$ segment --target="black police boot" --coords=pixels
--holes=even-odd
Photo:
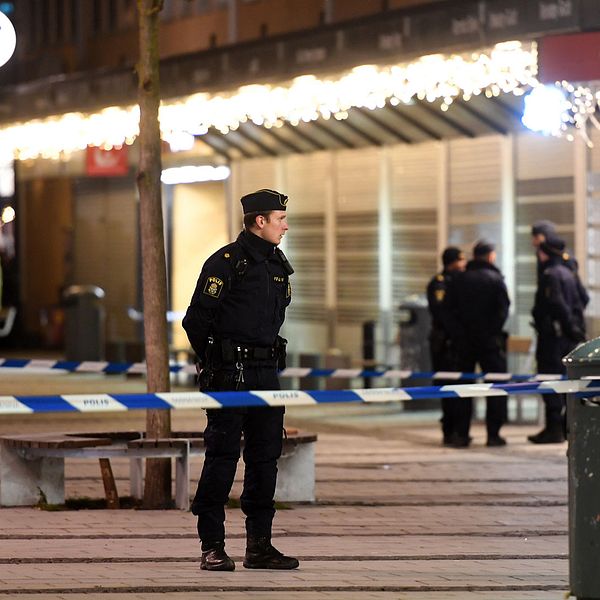
[[[555,427],[547,427],[538,433],[534,435],[528,436],[529,441],[535,444],[541,444],[562,443],[566,440],[562,430],[562,427],[559,425]]]
[[[473,439],[471,436],[462,436],[456,433],[451,440],[450,446],[454,448],[468,448],[470,445]]]
[[[235,563],[227,554],[224,549],[224,542],[216,542],[202,546],[202,552],[200,564],[201,570],[218,571],[231,571],[235,570]]]
[[[288,570],[298,568],[299,562],[296,558],[285,556],[272,545],[269,537],[248,537],[245,557],[243,563],[243,567],[250,569],[273,569]]]
[[[505,446],[507,443],[506,439],[497,434],[495,435],[488,435],[486,446],[491,447],[498,447]]]

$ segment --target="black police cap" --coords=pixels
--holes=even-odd
[[[473,249],[473,257],[482,257],[486,256],[495,250],[495,244],[491,241],[484,239],[480,239],[475,245]]]
[[[555,225],[552,221],[546,220],[540,220],[533,223],[531,229],[531,235],[539,235],[541,234],[547,237],[555,233]]]
[[[442,258],[442,262],[444,266],[448,266],[456,261],[464,258],[464,255],[461,249],[457,247],[452,246],[447,248],[443,251]]]
[[[275,210],[281,210],[285,211],[288,199],[288,196],[274,190],[266,189],[262,189],[246,195],[241,198],[241,202],[244,214],[259,212],[265,212]]]
[[[546,255],[551,256],[562,256],[566,245],[564,240],[555,235],[549,235],[539,246],[540,250],[542,250]]]

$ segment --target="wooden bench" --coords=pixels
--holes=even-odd
[[[204,442],[201,432],[175,432],[171,438],[159,439],[149,439],[139,432],[111,432],[90,434],[54,434],[6,435],[0,437],[0,506],[36,505],[42,496],[49,504],[64,504],[64,458],[96,458],[100,460],[107,499],[110,505],[111,497],[116,495],[116,486],[110,484],[112,473],[109,458],[124,457],[130,459],[130,492],[136,499],[143,496],[143,461],[147,458],[176,458],[175,504],[178,509],[189,510],[190,498],[190,457],[204,454]],[[310,502],[315,500],[315,471],[314,448],[317,438],[316,434],[288,430],[283,442],[283,453],[278,462],[278,478],[275,498],[280,501],[295,502]]]

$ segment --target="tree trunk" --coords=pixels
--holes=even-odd
[[[147,389],[149,393],[168,392],[170,388],[169,381],[166,299],[167,290],[161,194],[161,144],[158,114],[160,100],[158,38],[159,16],[164,0],[138,0],[139,48],[138,79],[138,100],[140,108],[140,133],[139,137],[140,157],[137,179],[140,199],[140,230],[141,240],[145,350],[147,369]],[[171,459],[147,459],[144,493],[144,507],[150,509],[171,507]],[[146,433],[149,438],[170,437],[170,410],[147,410]]]

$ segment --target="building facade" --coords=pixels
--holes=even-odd
[[[531,337],[529,318],[535,287],[535,260],[529,239],[530,224],[541,218],[552,219],[579,259],[582,277],[593,293],[587,314],[593,334],[600,311],[598,288],[596,180],[600,161],[597,130],[590,130],[589,139],[545,136],[527,131],[521,124],[522,94],[530,87],[526,81],[506,91],[481,88],[477,94],[428,97],[426,93],[400,101],[365,100],[334,109],[328,119],[321,105],[318,118],[275,118],[272,124],[250,119],[230,125],[199,123],[186,150],[176,151],[175,134],[165,144],[164,167],[201,166],[230,168],[225,180],[164,184],[171,310],[185,311],[204,258],[236,234],[241,225],[238,197],[254,189],[273,186],[290,194],[290,228],[284,248],[295,268],[293,300],[285,330],[293,351],[324,352],[334,348],[359,358],[363,321],[378,322],[379,359],[388,361],[396,338],[398,307],[409,297],[422,293],[446,243],[459,244],[467,251],[480,236],[495,239],[513,303],[510,328],[513,335]],[[478,53],[516,39],[529,49],[548,36],[600,28],[600,12],[593,2],[578,1],[388,2],[239,0],[235,1],[166,1],[161,17],[161,37],[163,97],[184,101],[198,93],[234,98],[253,83],[274,89],[315,82],[344,84],[346,74],[356,76],[355,86],[372,84],[364,65],[411,65],[414,79],[428,73],[421,57],[434,52],[445,60]],[[20,158],[16,163],[20,309],[25,334],[46,335],[39,315],[60,310],[60,291],[71,283],[92,283],[106,289],[108,345],[122,347],[139,342],[139,325],[128,316],[127,307],[140,308],[139,243],[137,231],[136,145],[128,146],[127,171],[119,176],[90,171],[90,149]],[[10,70],[0,72],[9,86],[0,99],[6,107],[0,127],[37,122],[65,113],[90,114],[107,106],[135,103],[135,79],[130,71],[136,57],[135,2],[49,2],[29,20],[26,2],[15,4],[14,22],[23,24],[24,41]],[[172,346],[183,347],[187,342],[175,320]],[[220,104],[219,115],[232,111]],[[437,66],[448,71],[450,61]]]

